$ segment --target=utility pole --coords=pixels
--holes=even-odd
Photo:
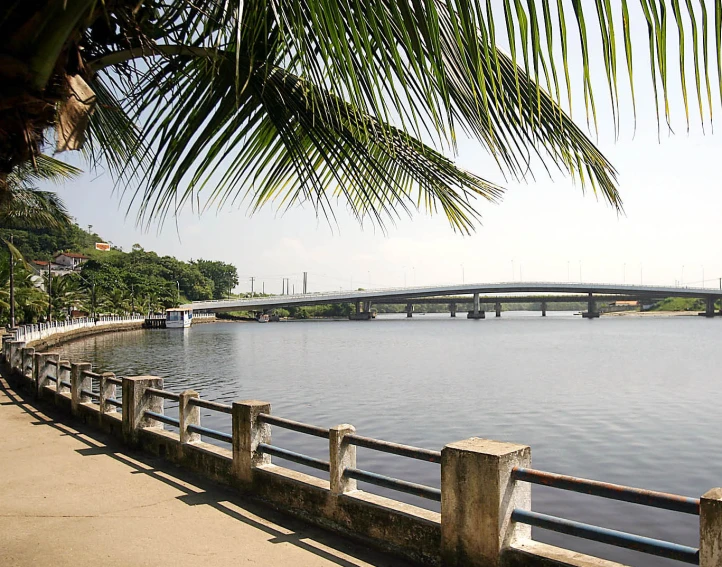
[[[8,250],[10,255],[10,279],[9,283],[10,287],[10,295],[9,299],[10,303],[10,324],[11,328],[15,328],[15,306],[14,273],[14,257],[12,249],[9,246]],[[14,238],[11,234],[10,239],[11,246],[14,243]]]
[[[51,266],[49,261],[48,266],[48,311],[47,320],[49,324],[51,322],[52,312],[52,281]]]
[[[135,314],[134,301],[134,284],[131,283],[131,312],[133,316]]]
[[[265,295],[265,282],[262,282],[262,294]]]
[[[254,295],[254,283],[255,277],[250,277],[251,285],[251,297],[255,296]]]
[[[303,272],[303,294],[305,295],[307,292],[307,272]]]

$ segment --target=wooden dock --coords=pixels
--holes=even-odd
[[[166,328],[166,317],[152,317],[150,318],[146,318],[143,325],[144,328]]]

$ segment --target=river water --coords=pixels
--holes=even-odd
[[[269,401],[275,415],[327,427],[343,423],[353,423],[359,434],[439,450],[446,443],[476,436],[531,445],[534,468],[593,479],[698,497],[712,487],[722,486],[722,385],[717,354],[722,333],[722,320],[697,317],[605,317],[590,322],[570,313],[551,312],[545,319],[538,313],[504,313],[502,317],[476,321],[442,315],[387,315],[368,322],[308,321],[270,324],[228,323],[198,325],[186,330],[148,330],[94,336],[59,347],[72,361],[90,360],[98,370],[125,375],[162,375],[166,389],[178,392],[192,387],[204,398],[228,403],[245,398]],[[532,489],[534,511],[698,547],[698,521],[696,517],[536,486]],[[439,465],[358,449],[358,468],[438,487],[440,483]],[[678,563],[534,528],[535,539],[636,566],[674,565]],[[273,428],[274,444],[319,458],[329,459],[325,440]],[[361,484],[361,488],[438,511],[437,503]],[[230,433],[230,416],[204,411],[201,423]],[[326,474],[276,460],[281,464],[319,476]],[[167,401],[166,413],[177,412]]]

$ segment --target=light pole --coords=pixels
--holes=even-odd
[[[580,258],[579,263],[579,280],[580,284],[583,280],[582,275],[582,261]]]
[[[683,288],[684,286],[684,265],[682,265],[682,269],[681,276],[680,284]]]
[[[626,284],[626,263],[624,263],[623,266],[623,284]]]
[[[179,281],[176,281],[177,287],[177,297],[176,302],[178,306],[180,303],[179,296],[180,298],[180,286]]]
[[[9,291],[10,313],[10,324],[11,328],[15,328],[15,300],[14,277],[14,257],[12,247],[8,247],[10,267],[9,282],[10,289]],[[10,236],[10,244],[14,245],[14,238],[12,234]]]
[[[511,262],[512,270],[512,282],[515,281],[515,272],[514,265],[514,261],[512,258]]]
[[[567,264],[567,282],[570,282],[570,262],[568,259]]]
[[[704,267],[703,265],[701,266],[702,272],[702,286],[704,289],[705,285],[705,276]]]
[[[462,275],[462,284],[466,283],[465,282],[465,280],[464,263],[460,264]]]

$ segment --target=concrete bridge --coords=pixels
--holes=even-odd
[[[699,298],[706,302],[705,315],[712,318],[715,314],[715,301],[722,299],[722,289],[682,287],[646,286],[595,283],[543,282],[513,282],[509,283],[486,283],[329,292],[196,302],[182,306],[199,311],[262,311],[293,306],[305,306],[334,303],[354,303],[357,311],[349,318],[358,320],[371,318],[371,308],[372,304],[407,303],[407,315],[412,315],[413,304],[422,301],[437,303],[448,302],[451,316],[455,317],[458,303],[472,303],[467,318],[480,319],[486,316],[480,307],[482,303],[495,303],[496,316],[500,316],[502,303],[537,301],[542,302],[542,312],[546,311],[545,305],[549,302],[587,302],[587,311],[582,314],[587,318],[597,318],[600,314],[597,304],[602,301],[627,300],[651,300],[672,297]]]

